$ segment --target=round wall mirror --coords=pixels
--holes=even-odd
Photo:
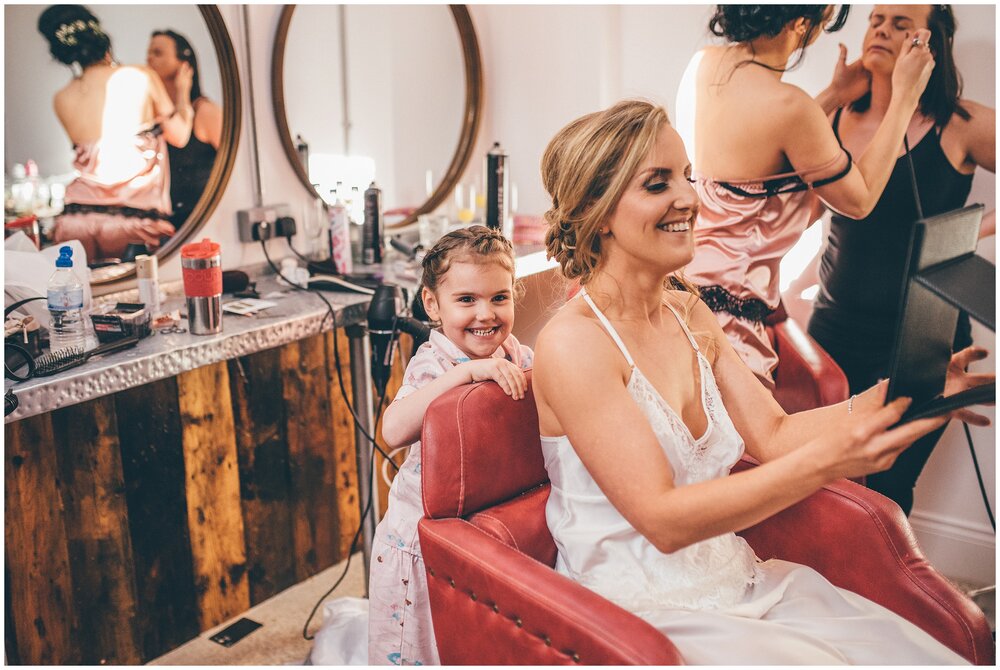
[[[272,81],[275,116],[286,155],[304,186],[329,204],[336,198],[356,201],[372,180],[382,189],[382,202],[390,227],[403,227],[439,206],[449,196],[469,161],[480,122],[482,103],[482,72],[478,41],[466,6],[423,5],[389,6],[345,5],[289,5],[282,10],[276,35],[272,65]]]
[[[86,254],[93,284],[103,284],[133,275],[135,255],[152,252],[161,260],[170,256],[205,223],[219,202],[232,172],[240,129],[240,87],[234,48],[221,14],[215,6],[151,5],[101,5],[89,7],[99,31],[110,40],[109,57],[84,68],[77,61],[67,65],[53,57],[49,47],[74,47],[93,36],[88,23],[59,13],[51,27],[52,41],[39,32],[39,19],[48,5],[6,5],[5,10],[5,218],[8,233],[21,228],[42,247],[77,239]],[[156,90],[159,86],[172,103],[181,61],[197,64],[191,87],[195,128],[182,140],[170,118],[157,117]],[[100,98],[92,105],[88,95]]]

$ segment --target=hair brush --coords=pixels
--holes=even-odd
[[[50,376],[83,364],[92,357],[108,353],[133,346],[138,342],[138,336],[130,336],[100,346],[90,351],[84,351],[79,347],[71,347],[52,352],[36,359],[34,377]]]

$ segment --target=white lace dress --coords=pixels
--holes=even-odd
[[[555,569],[649,622],[669,637],[689,664],[965,664],[964,660],[917,627],[883,607],[849,591],[835,587],[811,568],[780,560],[760,561],[745,541],[732,532],[702,541],[669,554],[661,553],[620,515],[590,476],[566,436],[540,438],[552,489],[546,508],[547,523],[559,551]],[[724,407],[710,365],[678,316],[699,361],[703,407],[709,425],[697,440],[633,362],[619,335],[585,292],[581,292],[633,368],[627,389],[650,423],[673,469],[675,485],[680,486],[725,476],[741,456],[745,447]]]

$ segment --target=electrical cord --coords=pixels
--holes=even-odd
[[[343,571],[335,582],[317,601],[313,607],[302,629],[302,635],[305,640],[313,640],[316,636],[308,634],[308,627],[320,606],[335,590],[341,584],[349,570],[350,564],[355,548],[364,526],[364,521],[370,512],[375,492],[375,487],[369,488],[369,494],[362,513],[358,528],[355,533],[349,548],[346,562]],[[376,417],[376,429],[381,416],[381,411],[386,395],[384,393],[380,399]],[[372,451],[370,469],[374,471],[374,451]]]
[[[379,452],[398,471],[399,467],[364,428],[347,395],[341,371],[341,360],[339,354],[339,342],[334,310],[328,299],[317,290],[302,287],[288,280],[270,258],[266,248],[265,240],[261,240],[262,250],[269,266],[278,276],[295,289],[313,293],[322,299],[327,308],[327,314],[332,320],[334,358],[337,371],[338,382],[343,399],[353,418],[356,427],[372,445],[369,470],[374,473],[375,451]],[[305,640],[315,640],[315,635],[308,634],[308,627],[320,606],[336,589],[346,577],[355,548],[363,531],[365,520],[371,512],[376,487],[370,485],[367,499],[363,508],[358,527],[352,539],[343,571],[336,581],[315,603],[302,629],[302,635]],[[375,414],[375,422],[373,433],[377,434],[387,393],[383,388]],[[390,346],[397,346],[396,337],[398,330],[398,314],[393,319]],[[285,237],[290,247],[296,253],[290,242],[290,237]],[[320,325],[321,331],[326,321],[326,315]]]
[[[307,263],[313,263],[313,261],[295,249],[291,242],[291,236],[284,236],[288,245],[289,249],[301,260],[305,261]]]
[[[977,479],[984,504],[990,523],[994,531],[996,531],[995,519],[993,514],[984,482],[968,424],[964,422],[962,423],[969,447]]]
[[[328,311],[321,322],[320,327],[321,332],[329,316],[331,320],[334,343],[333,349],[339,385],[344,402],[353,418],[356,427],[382,456],[388,459],[388,455],[378,444],[374,437],[366,431],[356,411],[348,398],[341,371],[341,362],[339,354],[339,342],[334,309],[325,296],[317,290],[300,286],[291,281],[282,274],[280,270],[270,258],[266,247],[265,240],[260,240],[265,259],[274,272],[294,289],[314,294],[324,302]],[[393,462],[397,472],[399,467]],[[395,331],[396,324],[394,319],[393,327]]]

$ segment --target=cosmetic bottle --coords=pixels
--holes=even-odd
[[[152,255],[138,255],[135,260],[139,301],[144,304],[147,312],[154,318],[160,315],[160,299],[158,281],[158,264],[157,257]]]
[[[296,134],[296,152],[303,167],[307,175],[309,174],[309,144],[304,140],[300,134]]]
[[[505,236],[510,237],[509,222],[509,189],[508,156],[502,149],[498,141],[493,146],[486,156],[486,225],[492,229],[501,231]]]
[[[351,274],[353,270],[353,263],[351,245],[349,216],[347,208],[334,188],[331,192],[332,204],[329,209],[329,235],[330,257],[339,274]]]
[[[362,263],[368,265],[382,263],[382,254],[384,247],[384,238],[382,220],[382,214],[381,191],[373,181],[364,193],[364,221],[362,231]]]

